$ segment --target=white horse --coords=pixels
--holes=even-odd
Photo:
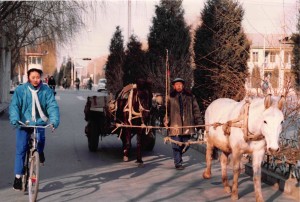
[[[220,159],[222,171],[222,180],[226,193],[231,193],[227,175],[227,167],[228,155],[232,153],[233,165],[233,181],[231,197],[233,201],[238,199],[238,179],[240,171],[240,161],[243,154],[247,153],[252,154],[253,164],[253,177],[256,201],[263,201],[261,190],[261,164],[266,150],[271,153],[279,151],[279,136],[282,130],[282,124],[284,120],[284,116],[282,112],[284,101],[283,97],[276,101],[272,100],[270,94],[264,98],[256,98],[252,100],[246,114],[248,121],[244,121],[247,127],[246,129],[236,126],[227,127],[227,135],[225,132],[223,123],[229,123],[228,121],[236,120],[244,110],[246,101],[237,102],[233,100],[225,98],[221,98],[214,101],[209,105],[205,113],[206,134],[207,138],[206,161],[207,166],[205,171],[203,174],[203,178],[208,179],[211,177],[211,158],[213,147],[219,148],[222,152]],[[245,131],[248,131],[245,137],[256,137],[256,140],[248,140],[244,137]],[[220,123],[218,125],[213,123]]]

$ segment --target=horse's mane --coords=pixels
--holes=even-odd
[[[147,98],[147,104],[148,106],[146,107],[150,108],[151,107],[153,95],[152,94],[152,81],[143,79],[137,79],[137,83],[136,81],[137,86],[137,90],[141,100],[146,100]],[[145,102],[144,104],[146,104]]]
[[[145,90],[152,91],[152,81],[143,79],[137,79],[136,85],[137,83],[137,89],[140,90]]]

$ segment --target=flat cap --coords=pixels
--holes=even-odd
[[[176,82],[180,82],[184,84],[185,84],[185,83],[184,79],[180,78],[176,78],[172,81],[172,85],[176,83]]]

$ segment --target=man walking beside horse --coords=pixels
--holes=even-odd
[[[184,126],[191,126],[198,125],[202,124],[201,113],[198,104],[194,95],[189,91],[184,88],[185,81],[181,78],[177,78],[172,81],[173,90],[170,94],[170,98],[168,101],[168,116],[169,117],[165,118],[164,124],[166,127],[170,127],[170,135],[172,140],[182,142],[186,142],[190,139],[191,135],[196,134],[195,128],[189,127]],[[186,147],[183,145],[181,146],[175,143],[172,143],[173,154],[175,167],[178,170],[182,170],[184,169],[182,157],[183,153],[189,148],[183,149]]]

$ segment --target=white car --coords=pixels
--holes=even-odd
[[[101,80],[100,78],[96,88],[97,90],[97,92],[105,91],[106,90],[106,86],[107,80],[105,78],[101,78]]]

